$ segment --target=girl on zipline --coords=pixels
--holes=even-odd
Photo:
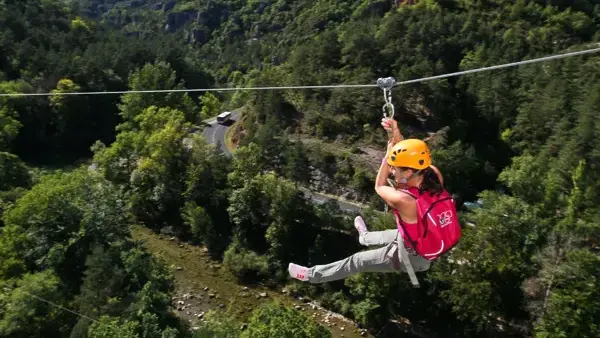
[[[391,131],[393,136],[388,144],[387,151],[379,169],[375,184],[376,193],[394,210],[398,229],[369,232],[363,218],[357,215],[354,224],[359,233],[359,243],[365,246],[385,245],[381,248],[356,253],[346,258],[329,264],[304,267],[290,262],[288,270],[291,277],[312,283],[321,283],[339,280],[360,272],[392,272],[400,270],[407,272],[406,264],[401,264],[398,252],[398,245],[403,245],[408,253],[407,258],[414,271],[424,271],[429,269],[431,261],[454,246],[453,238],[446,239],[444,233],[435,243],[442,246],[431,250],[422,250],[423,222],[419,217],[432,219],[433,227],[443,228],[456,222],[453,226],[447,227],[452,232],[450,236],[456,236],[457,220],[449,209],[438,210],[439,221],[435,221],[433,216],[424,217],[418,208],[422,208],[420,196],[434,196],[432,200],[428,197],[428,202],[435,203],[435,199],[445,193],[442,176],[438,169],[431,165],[431,154],[425,142],[417,139],[403,139],[395,120],[384,117],[381,124],[387,131]],[[386,186],[386,180],[391,172],[397,188]],[[443,239],[449,244],[445,248]],[[412,278],[414,272],[408,271]]]

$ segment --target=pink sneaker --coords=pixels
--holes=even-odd
[[[307,268],[293,263],[289,263],[288,270],[291,277],[298,279],[302,281],[308,281],[308,268]]]
[[[365,223],[361,216],[357,216],[354,221],[354,225],[357,230],[358,230],[359,234],[361,234],[367,232],[367,228]]]

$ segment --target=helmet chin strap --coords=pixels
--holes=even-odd
[[[408,182],[409,181],[416,177],[422,170],[415,171],[412,175],[407,178],[401,178],[399,182],[397,181],[398,183],[406,185]]]

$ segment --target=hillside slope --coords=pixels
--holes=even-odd
[[[352,216],[344,215],[335,203],[313,204],[302,191],[317,176],[330,186],[356,190],[374,208],[384,205],[373,189],[374,170],[364,158],[380,163],[387,136],[380,126],[382,98],[378,88],[354,88],[183,93],[184,88],[353,83],[373,83],[381,75],[409,79],[594,47],[600,39],[600,0],[553,0],[287,1],[187,1],[159,2],[64,2],[40,0],[0,0],[0,93],[54,94],[0,98],[0,205],[2,213],[0,244],[0,336],[17,337],[46,335],[53,337],[73,336],[172,337],[190,331],[171,314],[173,279],[167,268],[128,236],[131,223],[158,231],[169,229],[175,236],[201,247],[240,281],[294,287],[296,291],[376,332],[406,320],[447,337],[597,337],[599,312],[600,230],[600,56],[595,54],[398,87],[393,90],[396,117],[405,136],[423,138],[430,131],[440,131],[430,141],[435,165],[444,173],[445,187],[465,200],[480,200],[473,211],[459,210],[464,225],[460,244],[419,275],[422,287],[414,290],[405,274],[363,273],[339,281],[315,285],[289,280],[288,262],[310,266],[339,260],[365,248],[358,243]],[[245,109],[236,130],[238,145],[234,158],[226,156],[202,137],[201,121],[231,107]],[[323,329],[284,307],[251,321],[246,332],[267,331],[263,319],[276,321],[272,328],[293,331],[304,327],[308,337],[323,335]],[[362,212],[370,230],[394,229],[393,213]],[[42,295],[60,305],[101,321],[103,325],[59,311],[43,302],[27,302],[26,292]],[[66,92],[127,90],[168,89],[169,93],[137,93],[66,96]]]

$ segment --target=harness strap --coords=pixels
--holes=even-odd
[[[401,262],[406,267],[406,271],[410,278],[411,282],[415,288],[419,288],[420,285],[413,268],[409,258],[408,253],[404,245],[400,232],[398,232],[396,242],[388,254],[388,257],[393,259],[392,260],[395,268],[398,269],[400,268],[395,258],[397,257],[399,262]],[[399,255],[396,254],[399,249]]]
[[[419,282],[417,278],[409,258],[408,253],[404,245],[400,245],[402,239],[398,233],[398,245],[400,252],[401,259],[405,266],[408,274],[411,280],[411,282],[415,288],[419,288],[420,287]]]
[[[398,228],[398,232],[396,241],[396,245],[391,251],[390,255],[393,255],[398,249],[399,251],[398,260],[406,267],[406,271],[410,279],[412,284],[415,288],[419,288],[420,285],[413,268],[409,258],[409,254],[404,243],[403,234],[405,232],[404,228],[402,224],[401,218],[397,210],[394,210],[397,222]],[[407,190],[397,190],[409,195],[415,199],[418,197]],[[417,245],[412,241],[412,240],[406,231],[406,238],[412,242],[413,246]],[[394,265],[396,262],[394,259]],[[399,269],[399,265],[397,268]]]

